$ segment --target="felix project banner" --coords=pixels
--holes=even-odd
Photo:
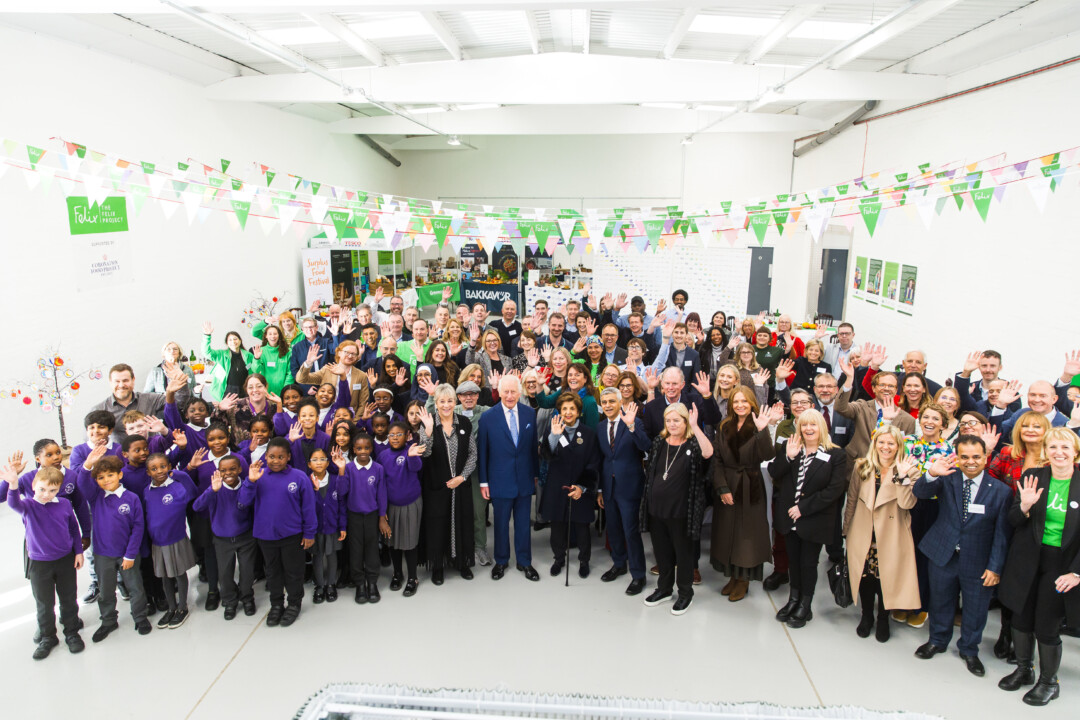
[[[125,196],[107,197],[98,202],[82,196],[69,196],[66,200],[69,229],[76,247],[73,255],[77,258],[80,267],[78,289],[84,291],[125,283],[132,281],[132,264],[128,239],[128,214]]]
[[[490,312],[497,314],[501,313],[503,303],[508,300],[518,302],[518,288],[516,284],[490,284],[471,282],[461,282],[461,289],[462,301],[467,303],[471,306],[478,302],[482,302],[486,304]]]

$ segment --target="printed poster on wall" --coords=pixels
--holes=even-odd
[[[79,263],[78,291],[84,291],[128,283],[133,280],[133,269],[128,231],[126,197],[110,197],[99,203],[92,203],[85,197],[66,197],[70,232],[76,246],[74,255]]]
[[[884,265],[883,281],[882,288],[882,306],[888,309],[894,309],[898,303],[898,292],[900,269],[899,263],[886,261]]]
[[[881,294],[883,266],[883,261],[876,259],[869,259],[866,282],[866,295],[864,299],[873,304],[878,304],[877,296]]]
[[[868,258],[864,256],[857,256],[854,270],[853,289],[854,296],[862,299],[864,295],[868,269]]]
[[[329,304],[333,302],[333,288],[331,274],[331,251],[327,249],[303,249],[302,254],[302,268],[305,299],[304,307],[309,307],[316,298],[322,303]]]
[[[902,268],[900,276],[900,291],[899,295],[900,303],[897,309],[901,314],[911,315],[911,310],[914,304],[916,291],[917,279],[917,267],[904,264]]]

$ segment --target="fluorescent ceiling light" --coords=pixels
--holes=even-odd
[[[426,114],[446,112],[447,108],[440,106],[425,106],[421,107],[406,108],[405,111],[411,114]]]
[[[757,36],[766,35],[779,21],[775,19],[717,15],[708,15],[698,14],[691,24],[688,32],[712,33],[719,34]]]
[[[734,111],[738,108],[732,105],[697,104],[694,109],[711,112],[729,112]]]
[[[462,144],[461,141],[457,135],[450,135],[447,140],[447,144],[453,146],[459,146]]]
[[[804,22],[789,33],[788,38],[801,39],[834,40],[839,41],[852,39],[869,30],[872,26],[868,24],[822,21],[811,21]]]
[[[476,103],[474,104],[461,104],[455,105],[455,109],[461,111],[495,109],[501,107],[501,105],[497,103]]]
[[[644,102],[639,104],[642,107],[665,109],[674,109],[683,110],[687,108],[686,103],[664,102]]]
[[[369,40],[434,35],[433,30],[426,20],[417,13],[411,13],[396,18],[362,23],[350,24],[349,27],[361,37]]]
[[[336,37],[321,27],[315,26],[304,27],[286,28],[262,31],[258,34],[267,40],[281,45],[290,46],[341,42]]]

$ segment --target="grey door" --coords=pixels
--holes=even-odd
[[[843,314],[849,250],[845,249],[824,249],[822,256],[822,279],[819,287],[817,313],[831,315],[837,322],[841,319]]]
[[[751,316],[768,310],[771,297],[771,280],[773,256],[773,247],[750,248],[752,253],[747,304],[747,314]]]

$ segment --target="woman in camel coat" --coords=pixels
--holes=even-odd
[[[917,503],[912,491],[914,481],[918,476],[918,466],[905,454],[904,435],[897,426],[885,425],[875,433],[866,456],[856,460],[849,484],[844,523],[849,571],[852,594],[862,606],[862,618],[857,628],[860,637],[867,637],[874,624],[874,603],[878,602],[876,637],[882,643],[889,639],[889,609],[921,606],[909,510]]]

